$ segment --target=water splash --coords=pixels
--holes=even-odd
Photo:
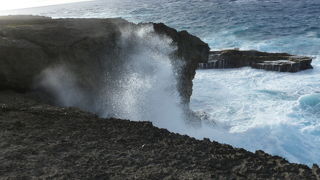
[[[172,63],[172,55],[176,48],[172,43],[171,39],[156,34],[152,25],[146,25],[138,28],[134,28],[130,26],[121,28],[121,36],[118,42],[117,46],[121,51],[118,53],[119,57],[112,64],[113,67],[109,67],[110,63],[103,64],[104,71],[99,75],[103,77],[96,91],[88,93],[83,91],[78,84],[81,80],[77,74],[65,64],[55,66],[45,70],[42,74],[40,85],[55,96],[59,105],[77,107],[97,113],[103,117],[114,117],[139,121],[152,121],[156,126],[166,128],[173,130],[180,129],[184,126],[184,117],[180,96],[177,89],[177,81],[175,72]]]

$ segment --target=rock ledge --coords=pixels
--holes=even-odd
[[[311,65],[312,59],[311,57],[301,56],[297,56],[285,53],[272,53],[256,51],[254,50],[242,51],[235,49],[231,49],[233,50],[212,51],[209,53],[209,57],[208,62],[204,63],[199,63],[199,69],[208,69],[231,68],[237,68],[247,66],[258,69],[263,69],[271,71],[286,72],[297,72],[303,70],[310,69],[314,68]]]

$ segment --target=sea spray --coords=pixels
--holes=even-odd
[[[180,96],[177,89],[177,68],[174,69],[172,60],[174,51],[176,51],[176,47],[168,37],[162,36],[155,33],[152,25],[142,25],[138,27],[127,26],[119,28],[121,34],[116,45],[117,49],[114,53],[114,59],[107,57],[101,64],[101,70],[99,80],[95,80],[96,87],[91,90],[82,87],[81,82],[81,76],[75,71],[73,67],[67,64],[58,64],[47,69],[42,72],[38,86],[50,93],[56,98],[55,103],[62,106],[69,106],[78,107],[96,113],[102,117],[113,117],[138,121],[152,121],[156,126],[169,129],[173,131],[182,131],[184,124],[184,111]],[[175,58],[175,67],[183,66],[183,63]]]
[[[109,96],[111,101],[104,101],[112,106],[107,108],[103,116],[106,117],[113,115],[120,118],[124,118],[132,120],[148,120],[161,127],[172,127],[179,126],[177,121],[182,121],[183,112],[180,106],[180,98],[177,89],[177,81],[172,64],[171,57],[172,53],[177,49],[172,44],[172,40],[168,38],[157,35],[154,31],[152,25],[136,28],[138,29],[126,28],[121,28],[121,39],[118,44],[123,50],[122,59],[125,59],[122,68],[121,78],[114,84],[113,91]],[[101,95],[102,97],[109,93],[109,87],[105,87]],[[106,79],[112,81],[113,77],[105,76]],[[134,43],[132,46],[130,43]]]
[[[73,106],[74,107],[87,108],[85,101],[85,95],[82,91],[82,89],[78,86],[77,79],[72,71],[65,65],[59,64],[60,65],[55,65],[43,71],[38,79],[37,78],[38,82],[36,82],[36,87],[39,88],[39,87],[48,94],[50,94],[55,99],[49,100],[58,105],[60,105],[69,107]]]

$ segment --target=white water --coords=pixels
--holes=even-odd
[[[198,70],[194,82],[194,89],[191,103],[191,107],[195,110],[207,112],[211,120],[217,122],[217,129],[226,133],[220,136],[212,136],[213,139],[247,149],[253,151],[258,149],[262,149],[269,153],[281,155],[293,162],[298,162],[310,164],[313,162],[320,162],[320,79],[318,78],[320,65],[317,58],[315,59],[313,65],[315,69],[303,71],[298,73],[285,73],[273,72],[248,68],[217,70]]]

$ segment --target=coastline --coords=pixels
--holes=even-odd
[[[165,129],[156,128],[149,122],[136,122],[111,118],[107,119],[99,118],[95,115],[75,108],[66,108],[51,106],[29,98],[29,95],[6,91],[0,91],[1,106],[0,117],[1,141],[0,156],[2,160],[0,166],[1,178],[32,178],[103,179],[193,179],[201,178],[208,179],[320,179],[320,168],[315,164],[311,169],[305,165],[291,163],[278,156],[272,156],[262,151],[257,151],[253,153],[207,139],[199,140],[183,135],[172,133]]]
[[[92,114],[73,108],[65,108],[49,105],[42,98],[38,101],[31,98],[28,93],[32,92],[34,77],[47,67],[48,63],[64,61],[78,65],[76,69],[85,80],[81,85],[92,94],[90,88],[97,88],[101,81],[92,82],[92,72],[100,74],[86,67],[87,58],[99,51],[104,50],[104,46],[110,49],[114,49],[113,42],[116,33],[105,37],[103,29],[97,29],[91,35],[91,26],[76,27],[74,32],[74,20],[81,24],[90,22],[90,20],[76,20],[68,19],[66,24],[62,23],[55,27],[47,23],[53,20],[39,17],[39,20],[44,22],[44,26],[38,26],[20,25],[9,25],[12,31],[3,31],[1,35],[2,48],[7,48],[2,57],[3,68],[0,75],[1,82],[0,86],[1,106],[1,129],[2,135],[1,158],[6,161],[3,166],[5,176],[9,178],[37,177],[42,178],[115,178],[154,178],[158,179],[169,178],[220,178],[224,179],[235,178],[255,179],[260,178],[291,179],[319,179],[320,175],[319,167],[315,164],[311,169],[304,165],[293,164],[277,156],[271,156],[259,150],[255,153],[210,141],[206,139],[202,141],[172,133],[166,130],[154,127],[151,123],[126,121],[115,119],[102,119]],[[175,55],[184,59],[186,65],[179,75],[181,80],[179,90],[184,102],[188,103],[192,92],[192,82],[198,62],[206,61],[208,46],[198,38],[189,34],[185,31],[179,32],[162,24],[155,24],[159,32],[170,36],[178,46],[178,50]],[[106,25],[106,29],[113,27],[111,32],[118,30],[111,22],[136,26],[120,19],[111,20],[95,19],[93,25],[97,22]],[[52,33],[58,34],[49,40],[45,39],[46,35],[40,37],[24,39],[25,29],[29,32]],[[49,102],[56,97],[50,95],[44,99]],[[24,65],[20,61],[22,57],[28,60]],[[94,33],[100,34],[104,39],[94,36]],[[48,28],[55,31],[47,32],[42,29]],[[71,28],[72,32],[66,31],[65,27]],[[66,41],[66,37],[70,38],[70,45]],[[97,62],[103,57],[96,56]],[[12,35],[14,41],[7,40]],[[78,34],[64,37],[67,32],[71,35]],[[15,42],[15,38],[22,40]],[[68,51],[71,46],[73,51]],[[74,62],[78,58],[82,60]],[[8,51],[11,56],[7,56]],[[82,71],[83,66],[86,71]]]

